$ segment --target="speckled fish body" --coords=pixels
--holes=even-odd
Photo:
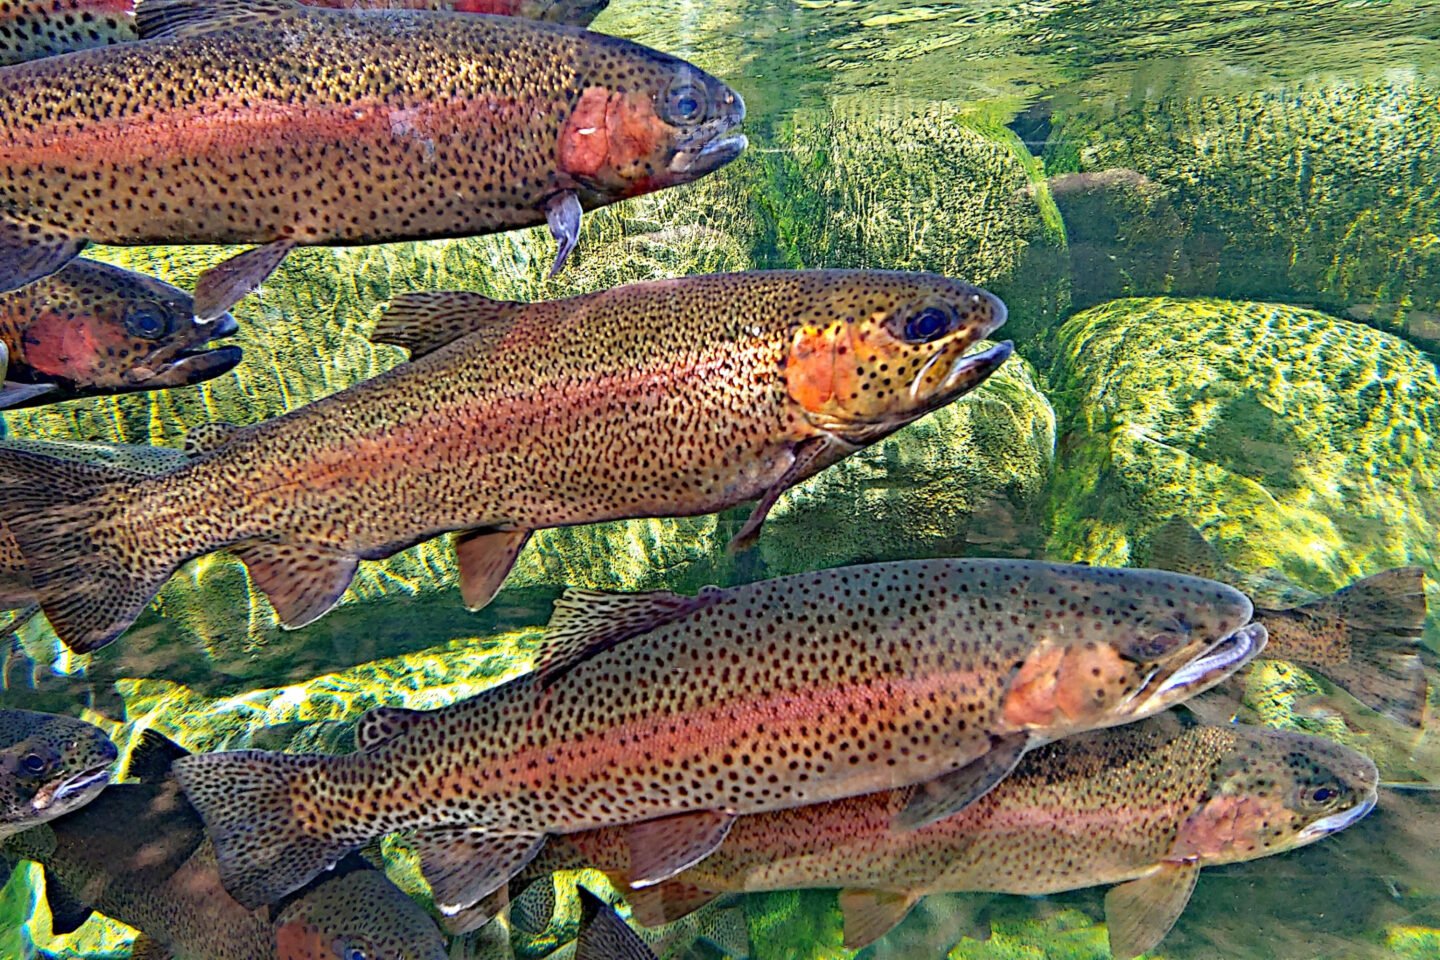
[[[140,39],[134,21],[135,0],[0,0],[0,66]],[[506,15],[584,27],[607,5],[608,0],[299,0],[305,5],[338,9],[393,10],[423,10]]]
[[[383,874],[354,859],[275,908],[246,909],[227,894],[220,881],[214,852],[200,821],[173,780],[163,776],[152,782],[121,783],[109,788],[95,804],[7,841],[2,850],[11,860],[32,860],[43,865],[55,933],[77,930],[94,911],[140,930],[144,943],[178,960],[352,960],[337,944],[371,950],[365,956],[415,960],[443,960],[445,955],[439,931],[420,907],[397,890]]]
[[[146,475],[159,475],[177,466],[185,457],[181,451],[164,448],[135,445],[29,440],[17,438],[0,439],[0,450],[9,449],[75,462],[110,465]],[[13,609],[37,604],[29,574],[18,546],[4,524],[0,522],[0,609]]]
[[[458,531],[462,598],[474,609],[490,601],[532,529],[624,518],[703,514],[761,498],[744,536],[753,536],[769,505],[785,489],[976,387],[1009,356],[1009,344],[967,352],[1004,322],[1004,304],[974,287],[934,275],[856,271],[721,274],[636,284],[577,298],[532,304],[499,303],[470,293],[415,294],[395,300],[375,336],[412,347],[413,361],[270,422],[237,429],[217,448],[164,477],[149,479],[0,450],[0,514],[19,544],[52,627],[75,650],[95,649],[123,631],[181,562],[223,547],[234,547],[288,626],[311,622],[339,600],[360,558],[377,559],[447,531]]]
[[[0,839],[67,814],[92,801],[106,786],[119,751],[102,730],[91,724],[67,716],[0,708]]]
[[[633,828],[631,847],[650,860],[645,877],[661,880],[713,849],[734,817],[922,782],[963,805],[977,792],[969,773],[1050,738],[1145,716],[1229,674],[1264,645],[1244,595],[1212,582],[1168,574],[1011,561],[943,560],[841,568],[682,597],[671,594],[614,595],[572,592],[558,604],[539,671],[451,707],[431,712],[376,710],[361,722],[356,755],[332,757],[242,751],[186,757],[176,771],[217,845],[228,889],[244,902],[259,903],[303,882],[347,851],[383,834],[409,829],[442,911],[458,914],[497,888],[535,853],[547,835],[668,818]]]
[[[237,323],[227,314],[203,325],[195,320],[192,298],[179,289],[148,276],[103,263],[82,259],[35,283],[0,296],[0,341],[8,360],[0,402],[3,407],[33,406],[82,397],[110,395],[190,385],[214,378],[234,368],[243,357],[239,346],[214,347],[213,341],[237,332]]]
[[[1247,574],[1231,567],[1193,525],[1174,517],[1161,526],[1151,538],[1150,563],[1156,567],[1203,576],[1236,586],[1256,599],[1255,619],[1266,625],[1269,637],[1266,658],[1289,661],[1330,679],[1368,707],[1416,729],[1424,726],[1429,683],[1420,654],[1427,609],[1423,567],[1392,568],[1363,578],[1330,595],[1319,597],[1272,573],[1265,576]]]
[[[934,893],[985,892],[1037,895],[1138,880],[1167,870],[1233,863],[1285,852],[1339,830],[1365,815],[1375,803],[1378,774],[1369,758],[1330,741],[1297,733],[1242,726],[1195,726],[1167,713],[1132,725],[1086,733],[1047,745],[1027,755],[1010,777],[962,813],[914,831],[896,831],[893,818],[908,800],[904,791],[892,791],[740,819],[718,851],[665,884],[635,894],[658,920],[672,919],[719,893],[833,887],[856,891],[841,895],[842,910],[876,906],[875,894],[891,892],[889,922],[897,922],[921,896]],[[623,836],[611,830],[565,838],[587,861],[625,880],[627,850]],[[856,936],[847,917],[847,939],[853,947],[871,937]]]
[[[735,158],[746,143],[734,130],[744,116],[743,102],[728,86],[684,61],[635,44],[568,26],[504,17],[407,11],[327,10],[284,0],[141,0],[135,14],[145,41],[19,64],[0,75],[0,273],[0,290],[14,289],[58,269],[88,241],[121,244],[257,243],[266,245],[219,265],[196,283],[197,316],[208,320],[261,282],[293,245],[347,245],[479,235],[541,224],[578,235],[580,211],[700,178]]]

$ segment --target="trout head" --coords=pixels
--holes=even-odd
[[[75,810],[94,800],[108,783],[119,751],[102,730],[88,723],[64,716],[17,710],[0,710],[0,837],[12,835]]]
[[[203,325],[195,320],[191,297],[179,289],[147,276],[93,261],[77,261],[63,271],[35,285],[30,303],[30,314],[21,334],[20,355],[27,381],[57,384],[76,395],[133,392],[194,384],[230,371],[241,359],[240,347],[205,348],[213,340],[236,333],[237,324],[228,313]]]
[[[799,315],[783,370],[789,398],[803,409],[804,418],[821,432],[853,446],[867,445],[950,403],[984,382],[1009,356],[1013,348],[1006,342],[972,354],[966,352],[1005,323],[1007,313],[1004,303],[986,291],[942,277],[916,273],[838,271],[825,277],[796,309]]]
[[[696,180],[737,158],[748,143],[744,135],[734,132],[746,113],[741,96],[724,83],[684,61],[626,45],[606,71],[597,71],[606,81],[584,87],[570,116],[562,126],[558,147],[558,168],[563,177],[575,183],[587,209]]]
[[[1215,864],[1243,861],[1280,853],[1312,842],[1355,823],[1375,807],[1379,774],[1374,763],[1358,752],[1322,738],[1288,731],[1233,727],[1233,743],[1220,757],[1204,795],[1180,828],[1169,858]]]
[[[1050,565],[1050,573],[1012,584],[1009,598],[1001,597],[997,615],[1005,612],[1005,600],[1023,610],[1023,622],[1033,641],[1011,676],[1001,713],[1007,728],[1032,731],[1049,738],[1126,723],[1153,715],[1222,681],[1262,651],[1266,636],[1263,626],[1249,623],[1253,607],[1243,594],[1220,583],[1168,572]]]
[[[279,907],[274,925],[277,960],[446,960],[447,954],[439,929],[421,907],[392,884],[384,874],[353,857]]]

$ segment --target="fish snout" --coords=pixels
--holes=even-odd
[[[735,160],[748,145],[748,138],[735,130],[745,118],[746,108],[743,98],[737,91],[720,81],[712,78],[708,94],[711,104],[708,118],[683,140],[669,163],[670,173],[692,179],[706,175]]]
[[[1250,623],[1223,637],[1164,679],[1147,698],[1147,712],[1155,712],[1181,702],[1219,683],[1255,658],[1265,647],[1268,637],[1266,629],[1261,623]]]

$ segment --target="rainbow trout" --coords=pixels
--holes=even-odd
[[[1008,342],[968,356],[966,351],[1005,322],[1005,305],[986,292],[939,276],[881,272],[818,271],[733,274],[641,283],[571,299],[531,304],[496,302],[474,294],[440,293],[400,296],[376,329],[375,339],[409,347],[413,361],[270,422],[237,429],[187,465],[155,479],[0,449],[0,514],[25,558],[37,595],[57,634],[74,650],[95,650],[125,630],[181,562],[218,549],[231,548],[289,627],[312,622],[339,600],[361,559],[381,558],[447,531],[456,531],[462,598],[474,610],[491,600],[533,529],[625,518],[704,514],[760,498],[739,540],[753,540],[770,505],[786,489],[975,388],[1010,355]]]
[[[1171,713],[1126,726],[1080,734],[1030,752],[1005,781],[964,811],[916,831],[896,830],[893,820],[909,801],[908,791],[890,791],[824,804],[740,818],[718,851],[669,881],[630,893],[638,919],[648,923],[672,922],[722,893],[839,887],[847,948],[858,949],[885,934],[927,894],[973,892],[1043,895],[1104,884],[1120,884],[1105,898],[1113,955],[1125,959],[1155,948],[1181,913],[1201,868],[1279,854],[1341,830],[1367,814],[1376,803],[1378,774],[1374,763],[1355,751],[1319,737],[1255,727],[1194,725]],[[628,851],[623,834],[612,830],[570,836],[547,867],[595,865],[623,883],[628,877]]]
[[[75,398],[110,395],[190,385],[217,377],[237,366],[243,355],[238,345],[206,349],[215,339],[233,334],[239,327],[228,313],[207,324],[195,321],[192,298],[179,289],[145,275],[95,261],[76,260],[55,274],[0,297],[0,408],[41,405]]]
[[[5,841],[6,858],[41,863],[54,933],[63,935],[78,929],[94,911],[138,929],[135,956],[199,960],[353,960],[355,949],[364,957],[403,960],[446,960],[444,941],[433,921],[382,874],[357,857],[348,858],[336,871],[278,904],[248,911],[228,896],[219,881],[214,853],[200,821],[167,771],[170,762],[185,751],[147,730],[126,774],[141,781],[112,786],[91,806]]]
[[[103,731],[93,725],[67,716],[0,708],[0,840],[66,814],[88,804],[105,788],[119,752]]]
[[[135,0],[0,0],[0,66],[140,39],[134,19]],[[385,10],[390,9],[426,10],[505,15],[582,26],[588,25],[606,6],[609,0],[298,0],[305,5],[341,9]]]
[[[264,280],[296,245],[350,245],[489,234],[548,222],[560,245],[553,270],[560,269],[578,237],[581,211],[700,178],[737,157],[747,142],[734,132],[744,115],[743,101],[732,89],[688,63],[635,44],[571,27],[514,18],[410,11],[352,11],[304,7],[294,0],[139,0],[135,19],[144,41],[34,61],[1,70],[0,74],[0,292],[15,289],[60,269],[91,241],[120,244],[262,243],[210,270],[196,283],[195,314],[201,320],[216,318]]]
[[[1294,663],[1333,682],[1367,707],[1417,730],[1423,728],[1429,688],[1420,646],[1427,612],[1423,567],[1394,568],[1367,577],[1327,596],[1316,598],[1287,581],[1245,574],[1230,567],[1196,528],[1177,516],[1163,524],[1150,540],[1150,565],[1233,584],[1256,598],[1255,618],[1266,625],[1269,638],[1265,657]],[[1236,692],[1216,690],[1216,696],[1236,699]]]
[[[372,838],[406,829],[442,912],[453,917],[499,888],[534,856],[549,835],[626,825],[638,885],[660,882],[714,851],[738,816],[924,782],[898,820],[911,828],[958,811],[999,781],[1031,746],[1077,731],[1130,721],[1157,711],[1223,678],[1263,648],[1264,629],[1250,624],[1250,602],[1230,587],[1174,574],[994,560],[935,560],[847,567],[682,596],[666,592],[626,595],[571,590],[558,602],[536,672],[439,711],[376,709],[360,721],[354,755],[336,757],[241,751],[184,757],[175,771],[215,842],[226,886],[243,904],[268,903]]]

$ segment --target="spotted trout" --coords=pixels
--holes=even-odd
[[[1246,574],[1229,566],[1196,527],[1177,517],[1166,522],[1150,539],[1150,565],[1231,583],[1256,598],[1255,618],[1266,625],[1270,637],[1265,657],[1294,663],[1333,682],[1366,706],[1414,729],[1424,726],[1429,684],[1421,655],[1421,641],[1427,613],[1423,567],[1396,568],[1371,575],[1329,595],[1317,598],[1285,580]]]
[[[638,918],[647,923],[671,922],[723,893],[840,887],[846,946],[855,950],[883,936],[927,894],[973,892],[1039,895],[1118,883],[1105,900],[1114,957],[1130,958],[1156,947],[1183,910],[1201,868],[1279,854],[1335,833],[1365,816],[1376,803],[1378,774],[1373,762],[1353,750],[1317,737],[1256,727],[1200,726],[1169,713],[1131,725],[1089,732],[1042,747],[1027,755],[1004,782],[964,811],[915,831],[896,830],[893,820],[909,801],[908,791],[892,791],[739,819],[717,852],[669,881],[630,893]],[[548,866],[586,863],[626,881],[628,850],[623,835],[613,830],[570,836]]]
[[[1137,720],[1220,680],[1263,648],[1264,629],[1250,624],[1250,602],[1232,588],[1182,575],[1013,561],[934,560],[839,568],[684,596],[663,592],[627,595],[571,590],[558,601],[536,672],[438,711],[379,709],[361,718],[354,755],[336,757],[243,751],[199,755],[178,760],[175,771],[216,845],[226,886],[242,903],[268,903],[374,837],[409,830],[441,912],[453,917],[499,888],[534,856],[549,835],[625,825],[638,885],[660,882],[719,847],[736,817],[924,782],[897,821],[910,828],[956,812],[1000,781],[1030,747],[1071,732]]]
[[[200,821],[166,771],[168,763],[185,752],[149,731],[132,758],[127,776],[135,776],[137,763],[146,766],[138,782],[113,785],[91,806],[5,841],[2,849],[9,860],[34,860],[42,865],[54,934],[71,934],[95,911],[139,930],[134,955],[179,960],[353,960],[357,956],[403,960],[446,960],[445,944],[434,922],[379,871],[357,857],[348,858],[337,870],[279,903],[256,910],[247,910],[228,896],[219,882],[214,853]]]
[[[99,727],[65,716],[11,709],[0,709],[0,840],[71,812],[92,801],[107,786],[118,750]]]
[[[202,321],[217,317],[261,283],[296,245],[349,245],[478,235],[548,223],[560,244],[554,268],[559,269],[578,238],[581,211],[701,178],[737,157],[747,142],[734,131],[744,116],[743,101],[732,89],[689,63],[632,43],[572,27],[514,18],[420,11],[354,11],[305,7],[294,0],[138,0],[135,19],[143,41],[18,64],[0,71],[0,289],[14,290],[62,268],[90,241],[120,244],[262,243],[214,268],[197,281],[194,312]]]
[[[209,348],[214,340],[233,334],[239,327],[228,313],[207,324],[196,322],[191,297],[173,286],[136,272],[90,260],[76,260],[56,273],[19,290],[0,295],[0,370],[3,374],[0,407],[34,406],[83,397],[102,396],[191,385],[228,373],[243,357],[239,346]]]
[[[140,39],[134,19],[135,0],[0,0],[0,66]],[[341,9],[405,9],[505,15],[582,26],[588,25],[607,5],[609,0],[298,0],[305,5]]]
[[[184,466],[155,479],[0,449],[0,514],[23,554],[38,598],[58,635],[74,650],[95,650],[125,630],[181,562],[224,547],[240,557],[288,627],[312,622],[339,600],[361,559],[378,559],[442,533],[456,530],[462,598],[473,609],[491,600],[533,529],[616,519],[704,514],[759,498],[739,541],[753,540],[769,507],[784,490],[973,389],[1010,355],[1008,342],[968,356],[969,349],[1005,322],[1005,305],[985,291],[940,276],[877,272],[819,271],[733,274],[641,283],[576,298],[531,304],[503,303],[464,293],[414,294],[395,300],[373,337],[410,348],[413,361],[272,421],[235,430]]]

